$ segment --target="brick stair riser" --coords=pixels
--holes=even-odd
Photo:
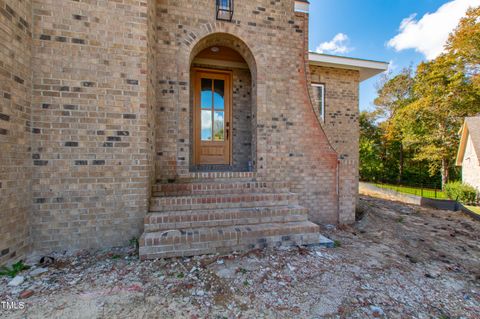
[[[189,210],[229,208],[271,207],[276,206],[298,205],[298,199],[296,195],[291,193],[289,194],[240,194],[229,196],[208,196],[186,197],[155,197],[151,199],[150,211],[153,212],[170,211]]]
[[[218,254],[227,254],[235,251],[239,252],[252,250],[253,249],[274,248],[298,246],[314,244],[318,243],[318,233],[309,233],[305,234],[299,234],[287,236],[272,236],[259,239],[247,239],[239,244],[236,240],[226,240],[207,243],[195,243],[183,245],[171,245],[147,247],[140,247],[140,256],[142,260],[161,258],[168,258],[182,256],[186,257],[189,256],[220,253]]]
[[[144,224],[169,224],[179,222],[190,222],[232,219],[244,218],[267,217],[307,214],[309,212],[306,208],[299,206],[279,206],[275,207],[268,207],[245,209],[216,209],[208,210],[182,211],[151,213],[147,214],[144,220]]]
[[[214,173],[190,173],[169,184],[158,184],[152,187],[154,196],[150,203],[150,213],[144,218],[145,231],[140,240],[140,255],[142,259],[162,258],[243,251],[258,248],[314,244],[319,242],[318,226],[308,221],[308,210],[298,205],[298,195],[289,192],[287,183],[267,182],[256,182],[254,173]]]
[[[206,223],[224,222],[232,220],[233,222],[238,221],[242,221],[252,219],[260,219],[265,220],[269,218],[275,218],[295,215],[308,216],[308,209],[301,206],[275,206],[273,207],[249,208],[243,209],[239,208],[229,209],[219,209],[187,211],[156,212],[147,214],[144,219],[144,223],[145,227],[159,226],[168,229],[184,228],[183,224],[193,224],[187,228],[200,227],[205,227],[201,224]],[[241,225],[239,222],[235,225]]]
[[[200,195],[216,195],[239,194],[245,194],[254,192],[255,193],[285,193],[290,191],[289,188],[276,188],[274,189],[270,188],[244,189],[239,188],[235,189],[229,189],[209,190],[205,191],[183,192],[153,192],[151,197],[165,197],[186,196],[193,195],[191,196]]]
[[[245,239],[261,238],[273,236],[280,236],[318,232],[318,226],[311,223],[291,223],[293,224],[286,227],[282,227],[266,229],[261,228],[257,229],[253,227],[239,227],[235,229],[212,229],[204,230],[200,233],[199,231],[179,231],[171,232],[166,236],[160,233],[144,233],[141,239],[143,247],[159,246],[198,243],[205,242],[215,242],[225,240],[235,240],[239,243]]]
[[[158,184],[153,186],[153,196],[177,196],[200,195],[223,194],[259,193],[284,193],[289,192],[289,187],[284,183],[268,183],[246,182],[233,182],[229,183],[197,183],[175,184]]]
[[[213,180],[217,181],[226,180],[233,180],[231,179],[240,180],[251,180],[256,178],[256,172],[191,172],[189,173],[180,175],[178,179],[180,181],[185,180],[183,181],[198,180]]]
[[[297,215],[290,214],[286,216],[253,217],[249,218],[216,219],[203,221],[190,221],[170,223],[145,224],[144,229],[145,232],[155,232],[165,230],[178,229],[176,230],[185,229],[190,229],[196,227],[213,227],[224,226],[247,225],[251,225],[267,223],[282,223],[302,221],[307,221],[309,217],[305,214]]]

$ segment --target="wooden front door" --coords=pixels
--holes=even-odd
[[[195,85],[194,112],[194,159],[195,165],[214,164],[231,164],[231,101],[232,97],[231,76],[231,72],[213,71],[197,69],[194,76]]]

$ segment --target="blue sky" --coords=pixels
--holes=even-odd
[[[392,62],[391,72],[397,73],[404,67],[411,65],[416,66],[420,61],[435,58],[440,52],[439,43],[443,43],[448,34],[456,25],[468,6],[479,5],[480,0],[329,0],[311,0],[310,13],[310,50],[346,56]],[[373,100],[376,95],[376,84],[381,76],[362,82],[360,89],[360,110],[371,110]]]

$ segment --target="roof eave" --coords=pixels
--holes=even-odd
[[[456,162],[455,164],[460,167],[462,166],[466,148],[466,146],[468,139],[469,131],[468,133],[468,128],[465,121],[460,130],[459,131],[460,136],[461,136],[456,158]]]
[[[362,59],[339,56],[330,55],[311,52],[309,54],[309,63],[313,65],[347,69],[359,71],[360,75],[360,81],[364,81],[377,75],[388,70],[389,63],[381,61],[377,61]]]

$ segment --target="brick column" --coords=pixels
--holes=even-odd
[[[0,0],[0,41],[3,47],[0,51],[0,265],[23,258],[29,249],[29,216],[31,208],[31,154],[30,150],[31,128],[31,91],[32,87],[31,74],[32,16],[32,2],[28,0],[21,1],[15,0]]]

